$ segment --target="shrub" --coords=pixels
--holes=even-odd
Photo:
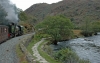
[[[91,31],[83,31],[80,33],[86,37],[91,36],[93,35],[93,32]]]
[[[54,54],[54,58],[57,60],[59,60],[64,63],[89,63],[89,61],[79,59],[79,57],[75,54],[77,53],[74,53],[71,49],[67,48],[65,49],[63,49],[59,51]]]

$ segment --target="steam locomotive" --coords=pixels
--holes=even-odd
[[[11,23],[7,25],[0,25],[0,43],[1,43],[6,40],[10,38],[13,38],[14,37],[23,35],[23,26],[15,24],[16,23]]]

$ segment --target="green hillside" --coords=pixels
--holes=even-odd
[[[37,21],[38,22],[42,21],[46,16],[52,16],[56,15],[61,14],[65,15],[66,17],[71,19],[71,21],[75,23],[81,25],[79,24],[83,23],[83,20],[84,22],[87,17],[90,21],[99,21],[100,20],[99,16],[100,18],[100,0],[62,0],[64,1],[59,1],[61,2],[51,4],[41,3],[33,5],[29,8],[25,10],[25,13],[34,17],[36,17]]]

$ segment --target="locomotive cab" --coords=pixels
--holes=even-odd
[[[8,25],[9,29],[8,27],[9,32],[8,36],[9,34],[9,38],[15,37],[15,33],[16,25],[14,23],[11,23]]]

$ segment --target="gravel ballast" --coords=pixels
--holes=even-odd
[[[19,63],[19,60],[16,54],[16,45],[19,44],[19,41],[20,43],[23,38],[27,38],[29,36],[33,34],[27,34],[29,35],[25,35],[18,37],[13,38],[9,40],[8,40],[5,42],[1,44],[0,45],[0,63]]]

